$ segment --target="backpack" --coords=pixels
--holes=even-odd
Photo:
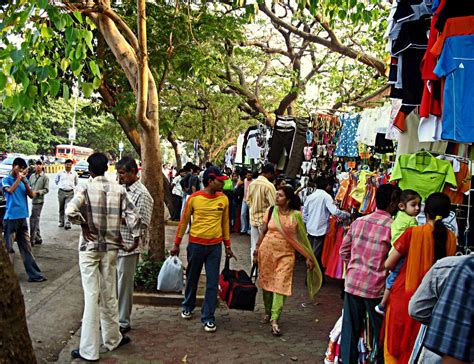
[[[225,266],[219,277],[219,296],[221,300],[225,301],[229,309],[235,309],[253,311],[255,307],[256,297],[258,289],[255,284],[246,272],[243,270],[236,271],[230,269],[230,258],[226,258],[225,262]],[[256,267],[255,264],[252,268],[251,276],[253,276]]]

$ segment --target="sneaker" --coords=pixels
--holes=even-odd
[[[64,229],[65,227],[65,230],[70,230],[71,229],[71,225],[65,225]]]
[[[64,227],[64,223],[60,223],[59,222],[58,227]]]
[[[383,316],[385,315],[385,308],[380,304],[375,307],[375,311],[379,314]]]
[[[192,312],[183,310],[181,313],[181,317],[184,319],[188,319],[188,320],[192,318]]]
[[[204,324],[204,330],[207,332],[214,332],[218,329],[217,328],[214,322],[208,322]]]

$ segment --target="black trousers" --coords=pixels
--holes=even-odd
[[[322,254],[324,245],[325,235],[319,236],[313,236],[309,234],[308,235],[308,240],[310,241],[313,251],[314,254],[317,260],[321,270],[324,274],[322,263]],[[324,276],[323,274],[323,278],[324,280]]]
[[[268,159],[271,163],[278,164],[284,149],[286,152],[287,157],[284,170],[287,177],[291,178],[295,178],[299,171],[304,157],[303,150],[306,144],[306,133],[308,126],[308,119],[304,118],[277,117],[272,137],[270,150],[268,155]],[[287,126],[280,122],[278,121],[294,121],[296,125],[296,128]]]
[[[180,219],[180,215],[182,204],[182,197],[178,195],[172,194],[172,203],[173,205],[172,220],[177,221],[181,220]]]
[[[353,364],[358,362],[358,344],[359,338],[364,326],[364,320],[367,312],[372,333],[372,340],[371,344],[372,348],[377,348],[377,354],[375,363],[380,364],[384,364],[383,351],[383,347],[379,343],[380,336],[383,320],[383,316],[375,312],[375,307],[380,303],[381,298],[370,299],[357,296],[345,292],[344,301],[344,308],[342,329],[341,338],[341,355],[343,364]]]

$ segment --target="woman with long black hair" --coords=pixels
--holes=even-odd
[[[427,220],[425,225],[408,228],[394,243],[394,249],[385,262],[385,267],[392,271],[402,257],[406,257],[399,274],[394,283],[388,302],[385,319],[385,336],[384,355],[386,364],[403,363],[408,363],[419,329],[420,325],[408,315],[408,303],[427,272],[436,261],[447,256],[455,255],[456,245],[456,236],[446,228],[441,220],[449,216],[451,200],[445,193],[434,193],[427,198],[424,209]]]
[[[265,308],[265,316],[262,323],[271,322],[271,331],[273,335],[280,336],[281,332],[278,323],[286,297],[291,295],[292,289],[292,279],[295,262],[295,252],[297,251],[306,258],[307,271],[307,285],[309,294],[312,299],[321,286],[322,278],[321,271],[312,250],[300,212],[301,202],[291,186],[282,186],[276,192],[276,206],[269,208],[265,213],[262,229],[254,256],[254,262],[258,261],[259,271],[259,285],[262,289]]]

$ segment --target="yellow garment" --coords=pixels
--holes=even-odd
[[[229,204],[228,199],[223,193],[218,193],[211,195],[203,191],[198,191],[190,196],[188,200],[176,234],[175,243],[179,244],[186,231],[186,230],[192,215],[193,219],[189,235],[189,242],[205,245],[211,245],[220,243],[224,241],[226,247],[230,246]]]
[[[373,172],[362,170],[360,173],[357,186],[350,194],[351,197],[362,205],[366,192],[367,177],[369,177],[375,175]]]

